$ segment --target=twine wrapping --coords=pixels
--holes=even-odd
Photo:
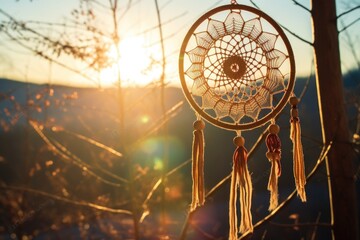
[[[253,232],[252,216],[251,212],[252,190],[252,186],[251,177],[248,170],[247,165],[247,151],[244,145],[244,138],[238,136],[234,138],[234,142],[237,147],[234,153],[233,158],[233,167],[231,179],[230,193],[229,208],[229,223],[230,227],[229,234],[229,239],[233,240],[237,239],[237,232],[243,233],[247,231]],[[240,230],[238,230],[237,217],[237,190],[239,187],[239,191],[240,211],[241,215]]]
[[[298,116],[298,112],[297,105],[299,101],[296,97],[291,97],[289,101],[291,105],[291,109],[290,132],[290,138],[293,143],[293,169],[295,182],[297,193],[300,198],[302,202],[306,202],[306,197],[305,186],[306,182],[305,171],[304,160],[303,149],[301,139],[301,132],[300,121]]]
[[[270,211],[274,209],[278,206],[278,178],[280,177],[281,173],[281,165],[280,161],[281,157],[281,143],[280,139],[277,134],[278,134],[279,130],[279,126],[275,124],[271,124],[268,129],[269,133],[267,137],[266,138],[266,145],[268,149],[268,151],[266,155],[268,159],[271,163],[271,169],[267,188],[270,192],[270,198],[269,209]]]
[[[206,124],[201,120],[196,120],[194,123],[193,139],[192,156],[192,178],[193,182],[192,189],[192,201],[190,211],[194,211],[198,206],[202,206],[205,201],[204,178],[204,139],[203,130]]]

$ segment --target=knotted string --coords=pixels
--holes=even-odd
[[[203,205],[205,201],[204,178],[204,139],[203,130],[205,127],[205,123],[201,120],[196,120],[193,125],[195,130],[193,132],[193,136],[192,159],[192,178],[193,182],[192,189],[192,201],[190,211],[194,211],[197,207]]]
[[[280,177],[281,173],[281,165],[280,161],[281,157],[281,142],[279,137],[278,136],[279,130],[280,130],[279,126],[275,124],[271,124],[268,129],[269,133],[266,138],[266,145],[268,149],[268,151],[266,155],[268,159],[271,163],[271,170],[268,183],[268,187],[267,188],[270,192],[270,200],[269,209],[270,211],[274,209],[278,206],[278,178]]]
[[[233,168],[231,178],[230,194],[229,203],[229,223],[230,227],[229,234],[229,239],[233,240],[237,239],[237,232],[243,233],[247,231],[253,232],[252,216],[251,212],[252,190],[252,186],[251,177],[248,170],[247,165],[247,157],[248,157],[246,148],[244,146],[245,141],[243,137],[238,136],[234,138],[234,143],[237,147],[235,150],[233,157]],[[238,230],[237,215],[237,191],[239,187],[239,191],[240,211],[241,215],[240,230]]]
[[[301,132],[300,121],[298,116],[298,112],[297,105],[299,101],[296,97],[291,97],[289,101],[291,108],[290,132],[290,138],[293,143],[293,162],[294,166],[293,167],[295,182],[297,193],[300,198],[302,202],[306,202],[306,197],[305,186],[306,182],[305,173],[304,159],[303,150],[301,139]]]

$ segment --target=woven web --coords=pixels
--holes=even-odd
[[[273,110],[278,101],[274,100],[274,95],[283,95],[287,88],[286,78],[289,74],[289,57],[286,50],[280,48],[282,40],[277,32],[269,29],[263,30],[263,19],[259,16],[244,21],[241,11],[230,11],[223,21],[209,18],[206,25],[206,29],[202,29],[194,33],[192,39],[195,47],[185,51],[191,63],[185,74],[190,78],[189,91],[193,96],[201,98],[201,108],[205,111],[210,109],[214,110],[212,114],[214,119],[225,121],[229,121],[228,116],[231,120],[231,124],[241,124],[245,122],[254,122]]]

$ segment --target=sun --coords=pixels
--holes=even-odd
[[[124,38],[117,46],[112,44],[107,54],[110,60],[115,63],[109,67],[102,69],[100,73],[100,79],[102,86],[113,86],[118,84],[118,76],[120,73],[120,77],[122,86],[144,86],[154,81],[158,80],[162,72],[160,60],[160,49],[157,48],[156,45],[149,47],[145,45],[145,39],[141,37],[133,37],[129,38]]]

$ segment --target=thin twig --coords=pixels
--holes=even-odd
[[[130,9],[136,5],[137,4],[141,2],[141,0],[136,1],[134,2],[131,0],[129,0],[127,5],[125,9],[121,15],[120,13],[120,16],[118,20],[119,23],[125,16],[126,16]]]
[[[301,101],[301,100],[305,94],[307,90],[310,83],[311,78],[313,77],[314,63],[314,59],[312,59],[311,63],[311,67],[309,75],[306,81],[305,85],[302,90],[302,91],[299,96],[298,99],[299,97],[299,101]]]
[[[162,178],[159,178],[156,182],[151,190],[147,195],[147,196],[142,205],[144,209],[143,216],[148,209],[147,208],[147,206],[148,202],[151,198],[162,182]],[[191,162],[191,159],[190,159],[186,161],[174,168],[170,171],[167,173],[166,173],[165,177],[169,177],[170,176],[181,169],[182,168]],[[140,222],[145,219],[143,218],[141,218]]]
[[[107,9],[110,7],[106,5],[97,0],[92,0],[92,2],[103,8]]]
[[[72,25],[65,23],[48,22],[42,21],[29,20],[25,23],[28,25],[49,26],[47,27],[51,27],[52,31],[55,25],[55,27],[60,27],[65,28],[79,30],[79,28],[83,30],[89,30],[90,26],[87,26],[83,24],[79,24],[73,23],[73,25]],[[109,37],[108,35],[101,31],[101,29],[97,29],[94,27],[91,28],[91,33],[96,34],[99,36],[106,38],[110,38]],[[46,27],[45,29],[47,29]]]
[[[317,226],[326,227],[330,227],[333,226],[329,223],[313,222],[315,223],[308,222],[310,223],[303,223],[291,224],[277,223],[270,221],[269,222],[270,224],[275,226],[288,228],[301,227],[308,227]]]
[[[311,240],[315,240],[316,239],[316,235],[318,227],[319,226],[315,225],[312,233]],[[321,212],[319,212],[316,220],[316,223],[319,223],[320,222]]]
[[[162,11],[165,7],[169,5],[173,0],[169,0],[166,2],[161,6],[160,7],[159,9]]]
[[[142,104],[145,100],[145,102],[148,101],[148,97],[152,95],[150,94],[155,94],[157,93],[153,93],[157,90],[158,85],[156,82],[154,85],[154,82],[150,82],[150,83],[143,87],[143,91],[141,92],[145,92],[142,95],[137,98],[135,102],[133,100],[131,105],[125,107],[124,111],[127,112],[131,111],[131,110],[135,109],[136,106]],[[145,90],[148,90],[146,93]]]
[[[193,226],[195,230],[196,231],[206,239],[214,240],[218,240],[220,239],[206,232],[199,227],[195,225],[193,225]]]
[[[64,132],[76,137],[77,138],[84,141],[89,143],[97,147],[107,151],[108,152],[118,157],[122,157],[123,155],[123,154],[114,149],[99,142],[93,139],[77,133],[67,130],[62,130],[62,132]]]
[[[153,124],[153,127],[152,127],[146,132],[138,139],[131,145],[129,149],[136,149],[136,148],[140,142],[147,138],[149,136],[158,131],[159,131],[159,129],[163,128],[164,124],[165,124],[174,117],[175,117],[182,107],[184,103],[185,102],[181,101],[176,104],[163,115],[162,115],[160,119]]]
[[[164,26],[171,23],[176,20],[183,17],[187,14],[189,13],[186,11],[182,13],[171,18],[166,21],[162,22],[162,26]],[[146,29],[140,32],[133,34],[136,36],[142,35],[149,32],[156,30],[158,30],[158,25],[156,26],[154,26]]]

